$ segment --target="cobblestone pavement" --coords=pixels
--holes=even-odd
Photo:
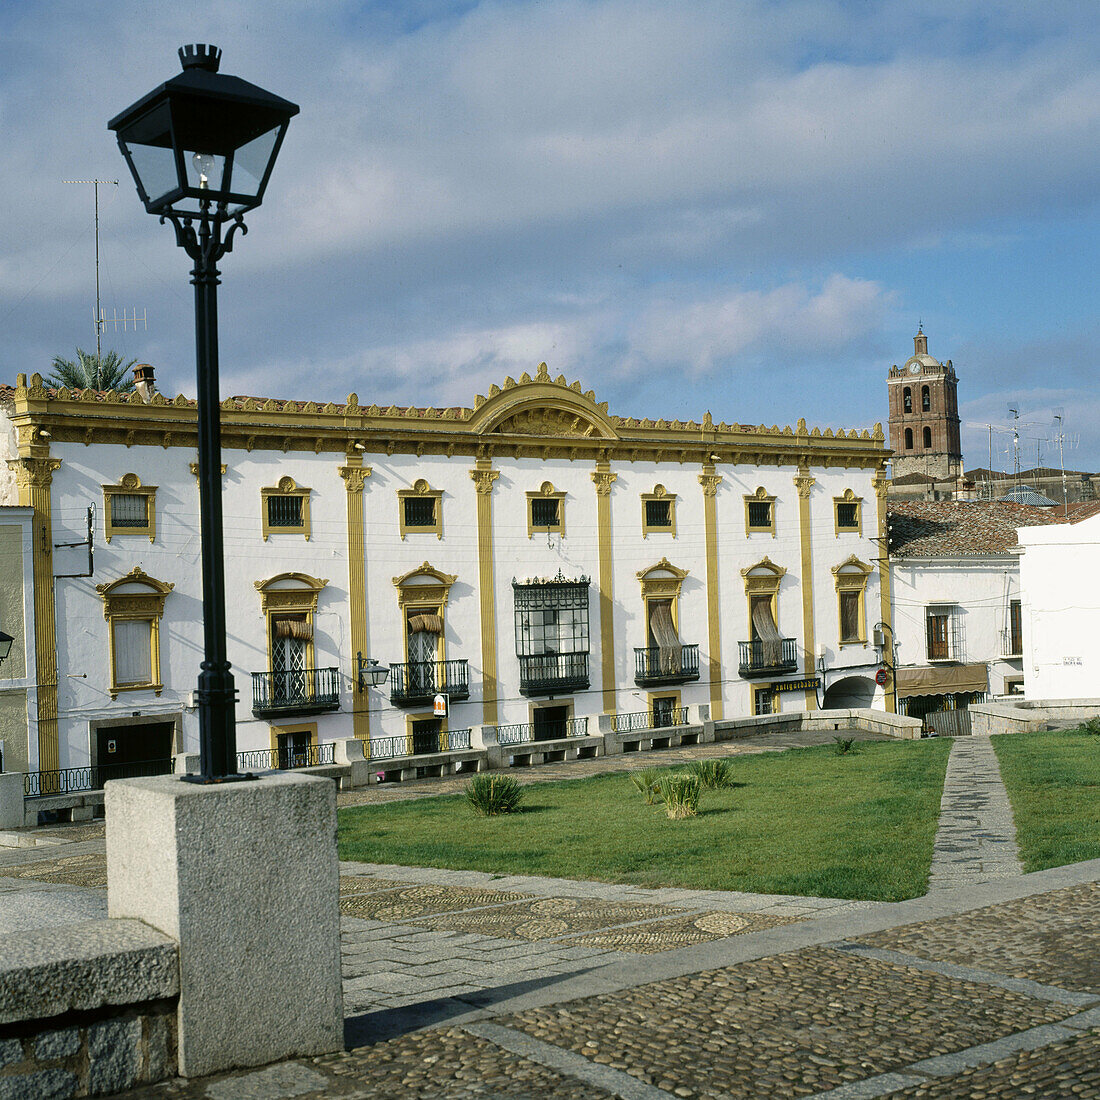
[[[1018,856],[1013,815],[990,738],[974,736],[954,738],[946,772],[929,881],[929,890],[986,882],[995,878],[1022,874],[1022,868]]]

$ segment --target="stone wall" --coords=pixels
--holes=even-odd
[[[179,986],[177,946],[170,938],[135,920],[99,920],[6,935],[0,939],[0,1100],[32,1100],[107,1095],[176,1075],[177,1062],[176,1010]]]
[[[1100,717],[1100,699],[1053,700],[1024,700],[1014,703],[1007,702],[972,704],[970,708],[973,735],[1001,734],[1075,728],[1094,718]]]

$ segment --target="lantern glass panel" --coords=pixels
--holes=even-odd
[[[184,149],[183,161],[188,187],[216,192],[225,191],[226,156],[211,154],[202,150]]]
[[[266,177],[272,154],[282,126],[277,126],[239,148],[233,156],[231,187],[231,193],[253,197],[258,195]]]
[[[132,144],[128,147],[134,170],[150,202],[154,202],[179,188],[174,152],[170,147]]]

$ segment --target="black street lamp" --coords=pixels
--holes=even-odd
[[[203,587],[204,655],[197,694],[200,728],[200,775],[191,778],[203,783],[243,777],[237,774],[234,706],[237,695],[226,654],[225,586],[224,581],[216,287],[219,281],[218,260],[231,250],[235,231],[247,232],[242,215],[260,204],[290,119],[299,112],[299,107],[239,78],[217,73],[222,51],[213,45],[197,44],[179,49],[183,72],[150,92],[110,121],[147,211],[173,223],[177,242],[194,262],[191,281],[195,288],[199,477]]]

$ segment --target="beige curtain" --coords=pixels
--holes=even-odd
[[[659,651],[660,671],[664,674],[673,674],[681,672],[681,645],[671,613],[671,601],[662,600],[651,603],[650,616],[650,627]]]
[[[275,638],[292,638],[310,641],[313,637],[312,625],[309,621],[287,619],[278,619],[275,625]]]
[[[430,633],[438,635],[443,635],[443,623],[441,617],[434,613],[423,613],[409,616],[408,627],[410,633]]]
[[[754,601],[752,616],[754,629],[761,644],[763,663],[769,666],[782,664],[782,638],[778,631],[772,615],[770,599],[759,599]]]

